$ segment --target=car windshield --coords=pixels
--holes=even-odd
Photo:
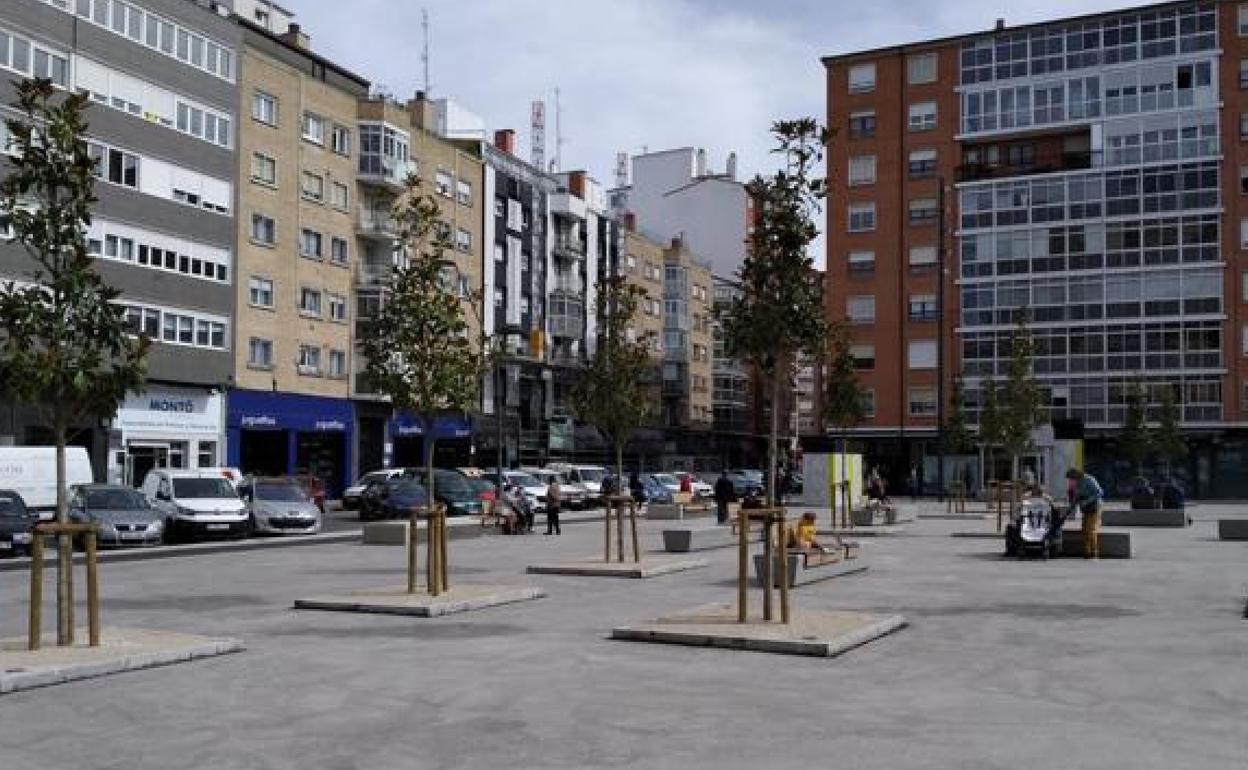
[[[144,509],[148,507],[145,498],[135,490],[123,489],[100,489],[87,491],[85,499],[86,507],[90,509],[103,510],[125,510]]]
[[[24,503],[20,498],[12,494],[0,494],[0,517],[14,518],[25,517],[27,513]]]
[[[673,484],[678,484],[677,478],[669,474],[656,474],[652,476],[658,483],[666,485]]]
[[[392,489],[391,494],[396,496],[425,498],[425,489],[419,482],[411,480],[404,480],[395,484]]]
[[[509,474],[504,478],[512,484],[524,487],[533,487],[540,486],[543,484],[538,479],[528,474]]]
[[[583,481],[599,483],[604,479],[606,475],[605,471],[598,469],[580,469],[579,473]]]
[[[231,484],[223,478],[217,477],[202,477],[198,478],[173,478],[173,486],[176,497],[183,499],[237,498],[237,494]]]
[[[286,502],[308,502],[308,494],[298,485],[293,483],[271,482],[269,483],[260,483],[255,486],[255,497],[262,500]]]

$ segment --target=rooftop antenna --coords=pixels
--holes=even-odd
[[[561,167],[561,150],[566,141],[562,133],[561,124],[562,111],[560,97],[560,90],[557,86],[554,90],[555,106],[555,138],[554,155],[552,160],[550,169],[552,173],[556,173],[560,171]]]
[[[534,167],[540,170],[545,168],[546,141],[545,136],[545,102],[541,100],[534,100],[531,105],[531,162]]]
[[[617,152],[616,157],[615,179],[617,188],[625,188],[628,184],[628,171],[629,157],[627,152]]]
[[[422,50],[421,59],[423,70],[423,90],[427,97],[431,94],[430,71],[430,49],[429,16],[426,8],[422,8],[421,14],[422,18],[423,49]]]

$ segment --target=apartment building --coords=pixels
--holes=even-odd
[[[359,258],[355,273],[356,335],[364,334],[364,323],[385,300],[383,289],[391,268],[402,259],[393,208],[401,200],[409,174],[420,177],[423,191],[434,195],[440,210],[440,226],[450,247],[446,252],[445,288],[462,298],[471,336],[479,338],[488,304],[483,288],[485,194],[482,158],[471,145],[456,143],[433,132],[431,104],[420,92],[404,104],[381,93],[360,100],[357,107],[358,161],[356,170],[358,185],[355,225]],[[352,388],[356,408],[358,469],[362,473],[379,467],[421,464],[428,430],[434,435],[438,463],[467,465],[472,449],[472,426],[467,416],[441,415],[432,426],[425,426],[415,415],[395,414],[363,378],[366,361],[356,355]]]
[[[712,275],[709,267],[698,260],[681,239],[674,239],[664,251],[663,311],[663,423],[671,435],[677,431],[688,438],[676,442],[675,454],[683,456],[684,464],[692,468],[692,456],[708,453],[706,435],[713,423],[712,392],[713,371],[712,360],[713,341],[712,320]]]
[[[368,94],[368,82],[311,51],[309,38],[295,24],[278,36],[239,17],[243,43],[239,60],[240,111],[238,165],[240,215],[237,219],[238,273],[236,292],[235,379],[228,397],[228,463],[248,473],[275,475],[304,471],[318,476],[333,496],[354,478],[354,413],[351,400],[352,317],[357,157],[356,101]]]
[[[665,261],[664,246],[655,239],[637,230],[634,216],[626,216],[623,225],[623,244],[618,269],[626,284],[637,288],[640,293],[631,334],[634,339],[645,339],[653,351],[656,362],[662,359],[664,334],[664,295]]]
[[[1248,13],[1243,3],[1171,2],[1014,28],[999,23],[994,30],[825,59],[830,124],[839,130],[828,147],[832,181],[828,214],[828,313],[851,322],[862,379],[870,390],[872,416],[861,431],[869,456],[899,482],[916,463],[933,482],[938,429],[953,376],[964,377],[971,420],[977,420],[985,381],[1005,379],[1009,335],[1019,309],[1028,313],[1035,342],[1034,366],[1052,418],[1085,433],[1088,465],[1112,487],[1127,476],[1115,444],[1132,383],[1144,386],[1153,418],[1164,391],[1175,394],[1193,452],[1180,470],[1192,494],[1242,494],[1238,462],[1248,445],[1244,435],[1246,346],[1238,349],[1248,288],[1238,261],[1248,243],[1243,162]]]
[[[96,193],[99,200],[88,233],[88,246],[105,281],[121,290],[128,321],[153,339],[146,391],[128,396],[106,426],[85,425],[77,440],[88,447],[97,478],[136,484],[154,466],[193,467],[218,465],[224,457],[224,393],[233,372],[233,309],[236,278],[234,169],[236,165],[239,31],[227,19],[184,0],[143,0],[123,3],[106,0],[6,0],[0,10],[0,116],[12,117],[13,79],[36,76],[50,78],[60,89],[85,91],[91,97],[89,149],[99,163]],[[12,404],[0,418],[0,437],[15,444],[48,444],[52,435],[34,413]],[[32,265],[20,246],[0,241],[0,278],[23,280]]]

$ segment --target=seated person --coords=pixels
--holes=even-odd
[[[801,518],[797,523],[795,529],[790,531],[791,541],[796,549],[800,551],[812,551],[822,554],[827,554],[829,550],[816,540],[817,534],[816,518],[814,513],[808,511],[803,513]]]

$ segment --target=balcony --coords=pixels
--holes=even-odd
[[[981,163],[960,165],[957,170],[957,181],[961,183],[1070,171],[1087,170],[1101,165],[1101,153],[1085,152],[1071,152],[1062,154],[1060,158],[1020,164],[1000,163]]]
[[[359,206],[355,224],[356,233],[362,237],[383,240],[394,240],[397,236],[397,223],[388,208]]]
[[[360,260],[355,263],[355,279],[357,286],[381,286],[387,283],[392,268],[391,264],[376,263]]]
[[[376,186],[391,192],[400,192],[405,188],[407,177],[411,174],[416,172],[416,165],[409,161],[402,161],[385,156],[360,154],[358,170],[358,180],[363,184]]]

